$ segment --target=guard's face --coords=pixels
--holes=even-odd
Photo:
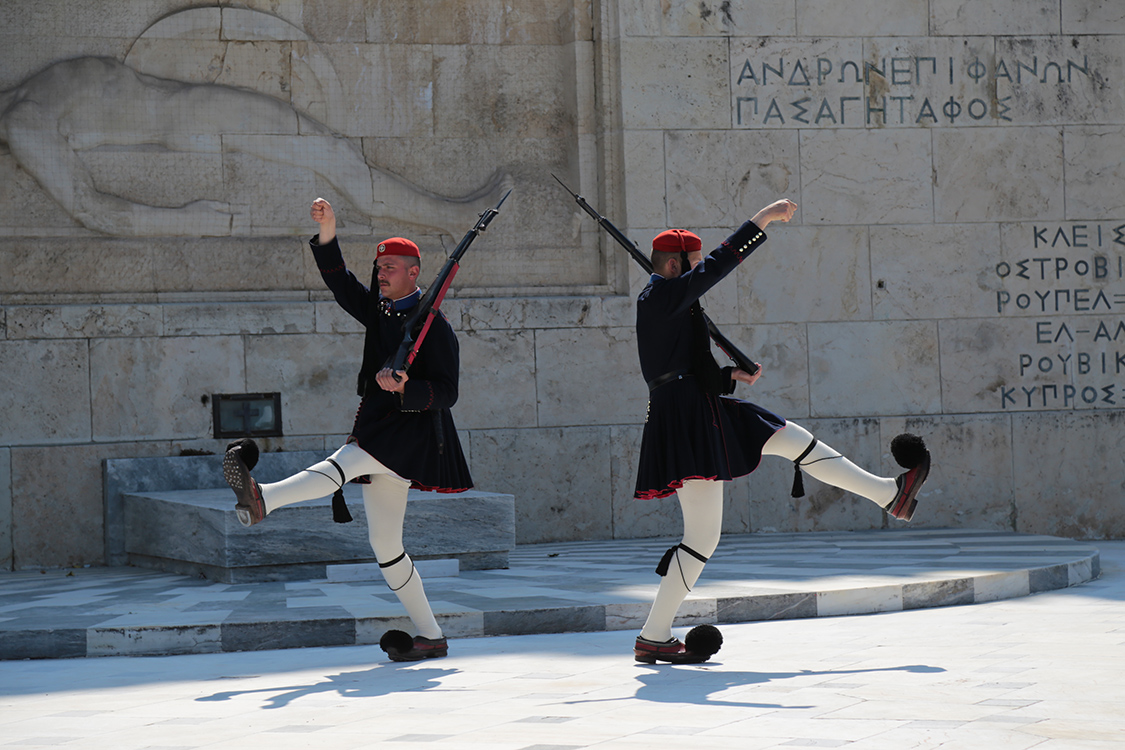
[[[380,294],[387,299],[396,300],[406,296],[413,292],[417,285],[417,280],[420,268],[415,265],[409,265],[406,259],[402,256],[386,256],[379,258],[376,262],[377,279]]]

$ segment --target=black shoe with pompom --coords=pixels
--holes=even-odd
[[[705,662],[722,647],[723,639],[720,631],[711,625],[700,625],[690,630],[683,643],[676,638],[663,642],[652,641],[638,636],[635,643],[634,653],[636,662],[651,664],[663,661],[673,664],[693,664]]]
[[[446,638],[431,639],[420,636],[413,637],[401,630],[389,630],[381,637],[379,645],[388,655],[392,661],[401,662],[417,661],[425,659],[446,657],[448,653],[448,647]]]
[[[264,520],[267,513],[259,485],[249,474],[259,460],[259,448],[251,438],[244,438],[228,444],[223,461],[224,477],[236,495],[236,514],[241,524],[247,528]]]
[[[893,500],[884,507],[893,517],[906,521],[911,521],[917,505],[917,496],[929,473],[931,460],[930,454],[921,437],[907,433],[895,437],[891,444],[891,452],[897,463],[908,471],[896,478],[898,490]]]

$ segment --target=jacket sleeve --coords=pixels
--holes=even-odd
[[[326,285],[333,294],[336,301],[344,310],[361,323],[365,323],[370,290],[347,269],[337,240],[334,238],[324,245],[319,244],[319,234],[310,239],[310,246],[319,270]]]
[[[417,357],[409,372],[410,376],[405,385],[401,407],[402,411],[422,411],[452,408],[458,398],[459,372],[459,346],[452,328],[439,310],[422,344]]]
[[[706,292],[717,284],[730,273],[759,246],[767,239],[765,233],[751,221],[747,221],[734,233],[704,258],[702,263],[673,281],[677,283],[677,294],[673,314],[684,312]]]

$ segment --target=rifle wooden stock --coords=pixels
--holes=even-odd
[[[589,205],[583,197],[573,191],[556,176],[551,174],[562,187],[575,199],[576,203],[602,227],[614,240],[618,242],[641,267],[650,275],[653,271],[651,260],[641,252],[635,242],[631,241],[610,222]],[[751,375],[757,372],[759,367],[718,329],[715,323],[703,312],[703,317],[710,337],[715,344],[727,355],[736,366]]]
[[[448,258],[404,325],[405,329],[404,338],[395,354],[386,365],[395,372],[406,372],[413,362],[434,318],[438,313],[441,304],[459,268],[459,262],[477,236],[485,231],[490,222],[499,212],[500,208],[512,191],[508,190],[495,207],[489,208],[482,212],[473,228],[468,231]],[[417,328],[418,334],[413,334]]]

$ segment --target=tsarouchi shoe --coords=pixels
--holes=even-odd
[[[236,513],[241,524],[245,527],[249,527],[264,520],[266,512],[259,484],[250,476],[249,468],[243,458],[244,446],[237,445],[226,450],[223,461],[224,478],[236,494]]]
[[[894,498],[883,508],[895,518],[906,521],[911,521],[917,505],[917,496],[929,473],[931,460],[930,454],[921,438],[910,434],[902,434],[893,439],[891,446],[891,453],[899,464],[909,470],[896,478],[898,490]]]
[[[664,642],[654,641],[638,636],[635,643],[634,654],[636,662],[652,664],[662,661],[674,664],[693,664],[705,662],[715,653],[719,651],[723,641],[721,633],[712,625],[702,625],[691,629],[685,639],[686,643],[674,638]]]
[[[420,636],[411,637],[405,632],[398,630],[391,630],[384,634],[380,640],[380,646],[388,655],[392,661],[400,662],[419,661],[425,659],[446,657],[448,654],[447,638],[443,637],[435,639],[431,639]]]

